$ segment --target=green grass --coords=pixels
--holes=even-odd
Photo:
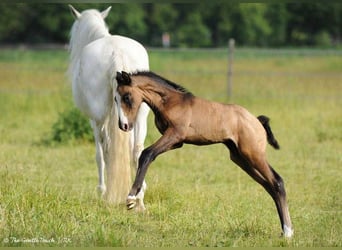
[[[129,246],[133,247],[154,246],[342,246],[342,204],[341,193],[342,183],[340,174],[342,137],[342,57],[333,53],[292,51],[290,54],[276,51],[261,51],[244,49],[236,52],[234,64],[233,93],[231,99],[226,96],[226,51],[150,51],[151,69],[191,90],[195,94],[211,100],[241,104],[257,115],[264,114],[270,117],[273,131],[281,146],[280,152],[268,147],[268,160],[285,180],[295,235],[291,241],[280,237],[280,227],[274,203],[266,192],[230,161],[226,149],[220,145],[202,147],[188,146],[162,155],[153,162],[147,174],[148,190],[145,199],[148,212],[139,214],[126,210],[124,205],[116,207],[99,199],[96,194],[97,174],[94,145],[84,142],[48,146],[41,141],[50,134],[53,124],[57,121],[59,114],[72,105],[70,86],[65,75],[68,57],[66,51],[1,51],[0,62],[0,246]],[[149,129],[146,146],[155,141],[159,135],[153,124],[153,114],[149,118]]]

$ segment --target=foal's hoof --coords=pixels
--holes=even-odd
[[[283,230],[283,234],[285,238],[289,239],[293,236],[294,232],[294,230],[292,228],[285,225],[284,224]]]
[[[126,205],[128,210],[129,210],[133,209],[136,205],[136,197],[134,196],[128,196],[127,200],[126,201]]]

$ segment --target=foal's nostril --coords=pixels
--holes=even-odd
[[[124,130],[127,131],[128,129],[128,124],[126,122],[124,125]]]

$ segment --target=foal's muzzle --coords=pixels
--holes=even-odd
[[[119,128],[124,131],[127,132],[128,132],[133,129],[133,124],[131,123],[127,123],[121,122],[120,118],[119,121]]]

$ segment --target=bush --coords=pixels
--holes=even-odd
[[[315,45],[323,47],[328,47],[332,45],[331,38],[328,32],[324,31],[323,31],[319,32],[319,33],[315,35],[314,39]]]
[[[60,113],[58,120],[53,124],[52,129],[51,142],[64,143],[71,141],[80,141],[78,140],[92,142],[93,140],[93,132],[88,119],[77,109],[77,108],[73,107]]]

